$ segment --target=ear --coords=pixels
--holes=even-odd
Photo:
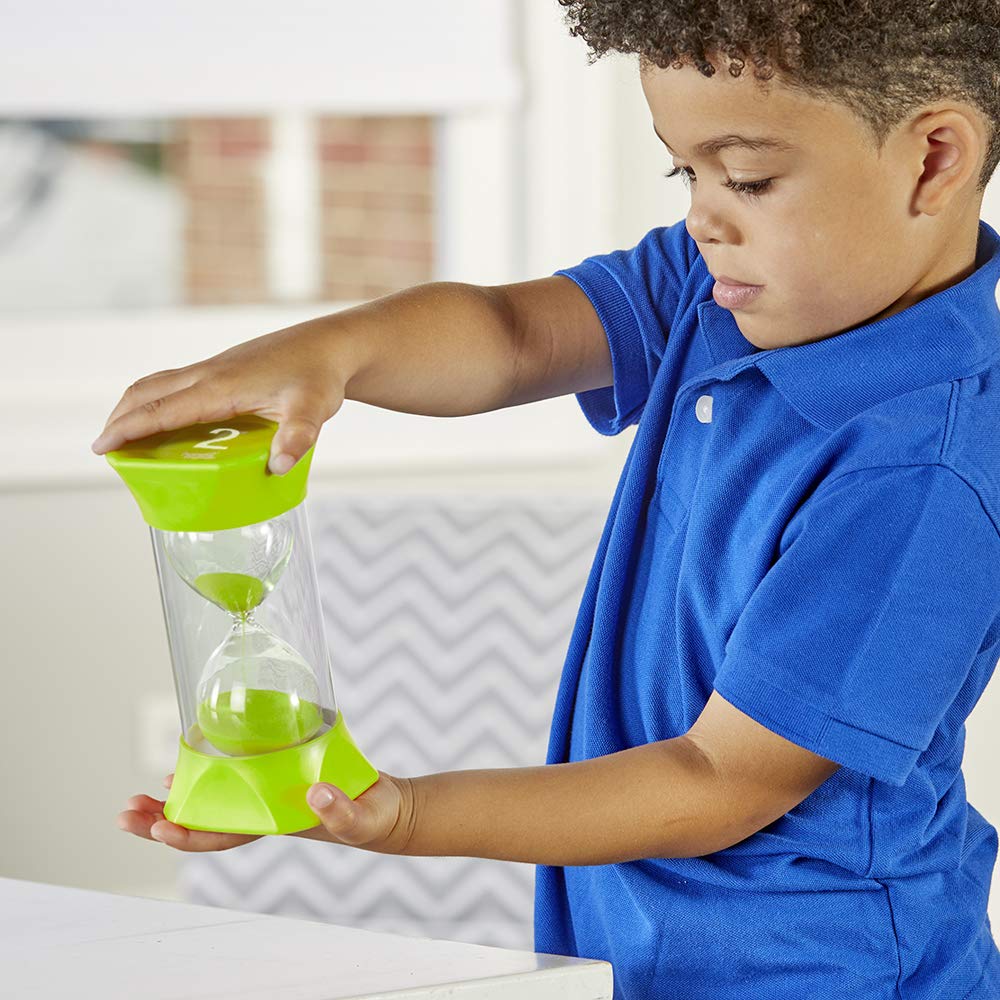
[[[988,138],[983,118],[970,104],[950,103],[935,110],[926,111],[917,117],[911,125],[921,172],[913,196],[913,211],[929,215],[937,215],[968,186],[974,187],[979,177],[986,151]]]

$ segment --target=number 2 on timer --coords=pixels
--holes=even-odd
[[[209,450],[225,450],[227,446],[222,442],[231,440],[239,435],[239,431],[231,428],[216,428],[209,433],[212,435],[227,435],[224,437],[217,437],[196,443],[193,447]]]

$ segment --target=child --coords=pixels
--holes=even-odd
[[[610,960],[618,999],[998,998],[1000,959],[986,913],[998,834],[966,800],[961,768],[965,722],[1000,657],[1000,235],[979,218],[984,187],[1000,157],[1000,10],[995,0],[696,3],[559,0],[593,53],[635,52],[655,131],[692,189],[687,220],[651,230],[633,249],[590,258],[553,276],[493,288],[434,282],[258,338],[198,364],[149,376],[128,389],[93,448],[99,453],[155,431],[250,411],[279,420],[269,469],[281,475],[305,452],[345,397],[408,412],[457,416],[574,392],[591,424],[604,435],[638,424],[593,566],[564,664],[545,766],[381,778],[353,802],[337,789],[308,836],[390,854],[475,856],[537,863],[535,950]],[[163,820],[161,801],[138,795],[118,820],[127,831],[185,850],[222,850],[255,838],[185,829]]]

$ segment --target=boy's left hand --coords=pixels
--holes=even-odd
[[[306,800],[320,820],[321,825],[289,835],[328,841],[386,854],[403,854],[411,834],[415,817],[413,786],[409,779],[398,778],[379,770],[379,779],[353,801],[339,789],[326,783],[312,785]],[[227,850],[259,839],[261,835],[253,835],[193,830],[166,820],[163,814],[164,802],[145,795],[133,796],[118,818],[119,828],[148,839],[153,839],[179,850],[193,852]],[[322,787],[329,787],[334,795],[333,801],[322,807],[313,804],[310,797]],[[169,789],[174,776],[170,773],[163,784]]]
[[[395,777],[379,770],[379,779],[353,801],[343,791],[327,783],[312,785],[307,795],[307,802],[321,821],[330,841],[380,853],[403,854],[411,836],[416,817],[414,787],[409,779]],[[321,806],[315,795],[326,787],[333,793],[333,800]],[[301,831],[300,836],[311,835],[314,831]]]

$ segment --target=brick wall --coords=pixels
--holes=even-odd
[[[323,296],[331,299],[372,298],[407,286],[431,280],[433,265],[433,168],[432,120],[426,117],[326,117],[319,120],[318,137],[321,167]]]
[[[184,192],[186,207],[185,242],[185,278],[186,300],[193,304],[262,302],[268,299],[266,264],[266,217],[263,166],[270,149],[270,124],[266,118],[183,119],[176,123],[176,137],[168,150],[167,169],[176,177]]]
[[[317,119],[318,199],[321,285],[317,296],[332,300],[373,298],[407,286],[431,280],[433,271],[433,159],[432,118],[413,116],[325,117]],[[185,284],[187,301],[197,304],[255,302],[268,300],[266,261],[266,195],[263,168],[270,149],[270,128],[267,118],[189,119],[176,122],[176,138],[167,151],[167,167],[181,185],[187,205],[185,236]]]

